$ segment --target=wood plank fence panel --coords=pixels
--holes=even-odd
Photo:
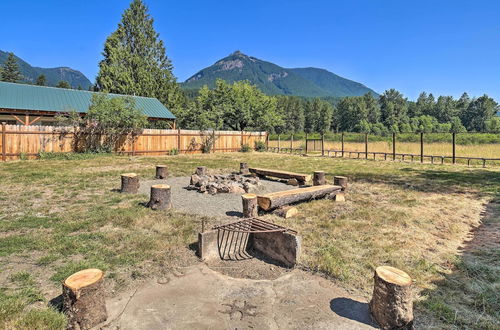
[[[214,152],[224,152],[239,151],[244,142],[253,148],[256,141],[261,141],[265,142],[266,132],[213,131],[156,129],[144,129],[140,135],[136,136],[134,140],[124,137],[117,144],[115,148],[116,153],[143,155],[166,155],[171,153],[173,149],[177,149],[181,153],[203,153],[203,144],[206,139],[215,136]],[[36,158],[42,152],[74,152],[77,145],[81,145],[83,141],[75,141],[74,128],[70,127],[36,126],[0,125],[0,154],[2,160],[13,160],[21,158]]]

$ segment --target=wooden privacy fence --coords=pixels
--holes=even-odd
[[[257,141],[267,142],[267,132],[225,131],[206,131],[173,129],[144,129],[141,134],[132,139],[123,138],[124,142],[115,148],[116,153],[135,155],[163,155],[170,154],[176,151],[180,153],[202,153],[204,144],[210,140],[214,141],[213,145],[209,152],[230,152],[239,151],[243,145],[248,144],[252,149]],[[21,157],[36,158],[41,152],[74,152],[77,144],[75,140],[74,128],[70,127],[8,125],[2,123],[0,134],[0,143],[1,157],[2,161],[18,159]]]

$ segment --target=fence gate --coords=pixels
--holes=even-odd
[[[306,153],[309,152],[313,152],[317,151],[321,152],[324,150],[323,145],[323,139],[306,139]]]

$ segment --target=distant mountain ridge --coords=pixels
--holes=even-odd
[[[265,93],[271,95],[290,95],[308,97],[338,97],[363,95],[367,93],[378,94],[371,89],[360,83],[342,77],[323,69],[315,68],[284,68],[272,63],[255,58],[237,51],[218,61],[213,65],[201,70],[185,81],[182,86],[188,89],[197,89],[206,85],[210,88],[214,88],[216,79],[222,79],[231,83],[237,81],[246,80],[256,85]]]
[[[81,72],[68,67],[44,68],[31,66],[30,64],[15,55],[20,71],[24,78],[23,81],[34,84],[40,74],[45,74],[47,86],[56,86],[59,81],[63,80],[68,82],[72,88],[76,88],[80,87],[86,91],[92,84],[90,80]],[[7,58],[9,53],[0,50],[0,66],[4,63]]]

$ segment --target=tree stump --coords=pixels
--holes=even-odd
[[[195,174],[197,174],[199,176],[205,176],[206,174],[206,170],[208,169],[204,166],[201,166],[197,167]]]
[[[347,190],[348,182],[348,178],[343,176],[335,176],[334,179],[334,185],[340,186],[342,187],[342,191],[346,191]]]
[[[248,163],[240,163],[240,174],[245,175],[251,174],[250,173]]]
[[[155,178],[158,179],[166,179],[168,176],[168,170],[167,166],[163,165],[157,165],[156,168],[156,174]]]
[[[79,329],[77,330],[89,329],[100,323],[104,322],[107,318],[107,314],[102,283],[103,283],[103,272],[98,269],[85,269],[70,276],[64,281],[62,286],[63,292],[63,308],[68,317],[68,329]]]
[[[133,173],[128,173],[126,174],[122,174],[121,177],[121,193],[137,193],[139,188],[139,178],[137,174]]]
[[[258,210],[257,195],[255,194],[248,193],[242,195],[243,213],[243,217],[246,218],[250,218],[257,217],[258,215]]]
[[[150,199],[147,205],[150,208],[154,210],[165,210],[171,208],[171,190],[169,185],[163,184],[158,185],[153,185],[151,188],[151,194]]]
[[[313,175],[313,185],[316,186],[321,185],[325,185],[326,183],[325,172],[323,171],[315,171]]]
[[[374,287],[372,299],[369,304],[372,315],[382,329],[413,329],[413,304],[411,288],[412,280],[408,274],[396,268],[388,266],[381,266],[376,268],[374,278]]]
[[[273,214],[275,214],[278,216],[285,218],[285,219],[290,218],[298,214],[298,210],[296,207],[290,206],[282,206],[273,211]]]

